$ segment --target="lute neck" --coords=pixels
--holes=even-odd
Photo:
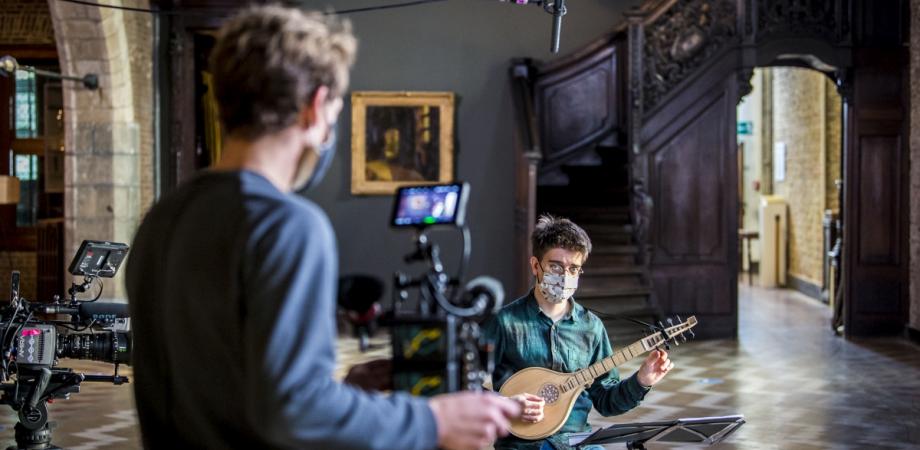
[[[685,322],[665,328],[651,335],[639,340],[592,365],[586,368],[573,373],[560,387],[564,392],[582,386],[590,386],[598,378],[605,375],[622,364],[634,358],[652,350],[664,344],[669,340],[688,331],[698,323],[694,315]]]
[[[628,361],[651,350],[644,345],[643,340],[639,340],[592,365],[586,368],[573,373],[571,377],[567,382],[563,384],[563,389],[567,391],[580,386],[587,386],[593,383],[594,380],[605,375],[614,369]]]

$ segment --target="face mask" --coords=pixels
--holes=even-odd
[[[548,273],[544,271],[543,278],[538,287],[546,300],[554,304],[562,303],[572,297],[578,286],[578,276],[574,276],[569,274],[564,275],[560,275],[552,273]]]
[[[328,137],[319,148],[315,148],[307,151],[313,151],[317,153],[317,161],[314,169],[310,177],[299,186],[294,186],[294,191],[302,194],[316,187],[321,182],[332,163],[336,149],[336,125],[334,124],[330,129]]]

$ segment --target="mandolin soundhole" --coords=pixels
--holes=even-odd
[[[558,387],[553,384],[544,384],[540,389],[537,394],[543,398],[547,405],[556,402],[559,398],[560,393]]]

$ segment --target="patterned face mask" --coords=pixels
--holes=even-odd
[[[568,300],[574,293],[577,289],[579,276],[569,274],[561,275],[550,272],[543,271],[543,280],[537,285],[546,300],[554,304],[558,304]]]

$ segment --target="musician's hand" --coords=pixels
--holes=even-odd
[[[526,393],[508,397],[511,399],[516,401],[522,405],[522,414],[520,418],[523,421],[535,423],[540,422],[544,417],[544,408],[545,402],[543,398],[533,394]]]
[[[640,384],[645,387],[651,387],[660,381],[674,366],[673,362],[669,359],[666,351],[658,349],[652,352],[646,359],[637,372],[637,378]]]
[[[517,402],[489,392],[460,392],[452,394],[440,395],[430,398],[429,403],[437,424],[438,446],[443,449],[452,450],[470,450],[479,449],[491,445],[497,437],[505,437],[510,429],[510,419],[521,416],[521,407]]]
[[[343,382],[367,390],[375,390],[379,391],[388,390],[392,390],[392,363],[390,359],[377,359],[361,364],[356,365],[350,368]]]

